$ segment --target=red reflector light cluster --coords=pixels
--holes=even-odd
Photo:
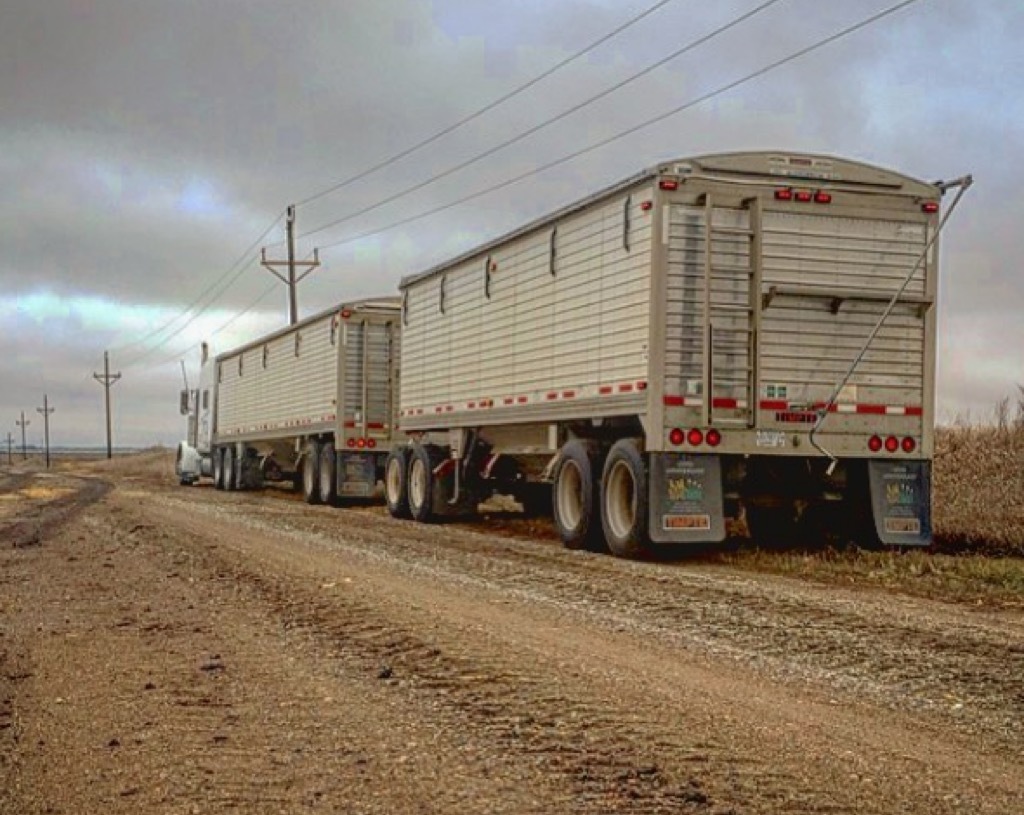
[[[774,199],[784,201],[790,201],[794,200],[801,203],[805,203],[814,202],[820,204],[830,204],[832,201],[832,195],[822,190],[813,191],[809,190],[795,190],[789,187],[784,188],[777,188],[774,192]]]
[[[349,448],[362,449],[372,449],[376,448],[377,444],[376,440],[371,438],[350,438],[346,441]]]
[[[924,202],[921,207],[922,211],[929,214],[933,214],[939,211],[939,202]]]
[[[705,443],[711,447],[716,447],[720,445],[722,440],[722,435],[717,429],[711,428],[706,431],[696,428],[685,431],[679,428],[673,428],[669,433],[669,442],[674,446],[682,446],[684,442],[694,447],[699,446]]]
[[[871,452],[880,452],[883,448],[890,453],[894,453],[901,449],[906,453],[913,453],[916,449],[916,441],[911,437],[905,437],[901,440],[895,436],[889,436],[884,439],[877,435],[873,435],[868,442],[868,447]]]

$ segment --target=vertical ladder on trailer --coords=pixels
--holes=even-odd
[[[709,193],[704,200],[704,336],[705,340],[703,417],[706,424],[754,427],[757,410],[757,335],[760,252],[759,228],[760,212],[758,199],[747,199],[740,208],[715,205]]]

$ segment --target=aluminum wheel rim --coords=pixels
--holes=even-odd
[[[616,461],[606,477],[605,500],[607,521],[611,531],[617,538],[623,539],[629,535],[635,524],[637,509],[637,494],[636,483],[632,470],[625,461]]]
[[[426,494],[426,468],[421,460],[415,458],[410,469],[409,486],[409,496],[410,504],[417,509],[424,505]]]
[[[313,495],[315,492],[313,456],[307,455],[303,469],[303,476],[304,488],[307,495]]]
[[[568,530],[575,530],[581,525],[583,514],[583,478],[579,467],[574,461],[565,461],[559,473],[556,495],[559,518]]]
[[[397,504],[401,489],[401,461],[396,458],[389,460],[387,464],[387,479],[385,482],[387,485],[387,500],[393,504]]]

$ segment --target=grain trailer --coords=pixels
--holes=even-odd
[[[932,460],[940,200],[947,187],[844,158],[781,152],[755,152],[670,160],[441,265],[401,280],[402,332],[399,421],[410,440],[394,448],[388,460],[385,490],[391,514],[424,521],[470,509],[492,493],[512,494],[528,507],[550,506],[564,544],[578,549],[603,541],[616,555],[637,556],[655,544],[722,541],[730,528],[746,528],[763,540],[800,533],[839,535],[866,542],[919,546],[930,542],[930,465]]]
[[[199,389],[182,393],[182,410],[189,418],[189,440],[178,446],[178,478],[187,483],[209,475],[219,489],[231,490],[260,487],[265,480],[293,480],[309,503],[331,503],[340,498],[371,497],[382,474],[388,449],[397,439],[395,422],[400,325],[398,297],[364,300],[339,305],[210,360],[204,347]]]

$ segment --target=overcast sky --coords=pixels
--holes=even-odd
[[[29,443],[41,440],[43,393],[56,408],[50,432],[54,443],[103,444],[103,389],[94,379],[106,348],[122,378],[114,387],[115,444],[174,443],[184,431],[176,406],[183,358],[195,378],[201,339],[223,351],[286,323],[286,292],[245,250],[257,244],[282,257],[283,210],[393,156],[545,71],[655,3],[651,0],[308,0],[300,3],[224,0],[2,0],[0,21],[0,441],[26,411]],[[976,182],[944,234],[941,272],[939,418],[990,416],[993,404],[1023,383],[1024,289],[1020,260],[1024,244],[1024,8],[1022,0],[921,0],[868,28],[638,133],[464,205],[392,228],[388,226],[538,167],[707,93],[894,4],[897,0],[780,0],[736,27],[627,87],[473,166],[353,219],[345,217],[458,164],[620,81],[688,42],[761,5],[764,0],[671,0],[643,20],[503,105],[404,160],[298,208],[299,235],[336,220],[341,223],[298,241],[301,255],[320,245],[323,264],[299,289],[300,317],[352,297],[392,292],[397,280],[665,158],[746,149],[810,150],[860,159],[928,180],[975,174]]]

